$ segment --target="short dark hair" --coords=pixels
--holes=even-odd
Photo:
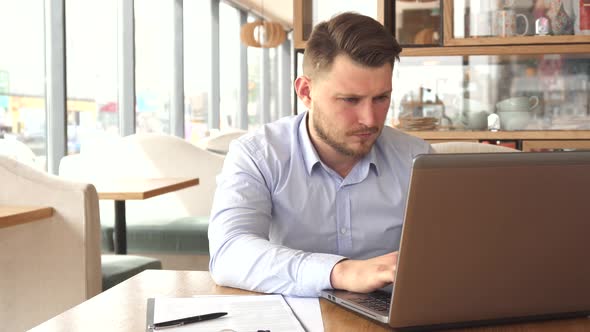
[[[399,55],[402,49],[391,33],[387,31],[381,23],[370,17],[350,12],[345,12],[315,26],[306,44],[306,48],[304,52],[303,70],[304,74],[311,77],[318,72],[329,71],[336,56],[343,54],[362,65],[370,67],[379,67],[387,63],[393,67],[395,60],[399,60]]]

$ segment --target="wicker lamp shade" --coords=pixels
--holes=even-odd
[[[241,28],[241,32],[240,36],[241,40],[245,45],[254,47],[265,48],[271,48],[276,47],[283,43],[286,39],[286,33],[280,23],[257,20],[257,21],[245,24]]]

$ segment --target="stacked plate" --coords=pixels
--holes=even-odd
[[[423,131],[428,130],[432,130],[437,129],[438,119],[434,117],[411,117],[405,116],[407,117],[399,117],[399,124],[398,128],[405,130],[421,130]]]

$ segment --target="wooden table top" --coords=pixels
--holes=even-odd
[[[19,206],[0,206],[0,228],[7,227],[20,224],[34,221],[51,217],[54,211],[52,207]]]
[[[97,190],[100,199],[119,200],[141,200],[197,185],[199,184],[199,178],[165,178],[139,179],[124,178],[120,179],[114,179],[106,181],[99,181],[94,184]]]
[[[97,331],[145,331],[146,319],[147,298],[160,296],[179,297],[188,297],[196,295],[217,294],[253,294],[253,293],[237,289],[217,286],[211,279],[209,272],[203,271],[185,271],[147,270],[36,327],[33,331],[83,331],[88,332]],[[320,298],[320,304],[324,326],[326,332],[339,331],[389,331],[388,328],[361,317],[354,313],[333,304]],[[479,331],[494,332],[515,331],[522,332],[553,331],[578,332],[590,330],[590,319],[580,318],[574,319],[507,325],[500,325],[478,328],[462,329],[453,331]]]

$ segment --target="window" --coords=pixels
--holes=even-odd
[[[248,63],[248,129],[251,130],[255,129],[261,125],[262,112],[261,87],[262,82],[261,75],[261,65],[262,51],[260,48],[248,47],[247,51]],[[255,17],[248,17],[248,22],[252,22],[256,20]]]
[[[115,136],[119,133],[117,98],[117,7],[116,0],[101,1],[87,0],[66,0],[66,7],[67,99],[67,154],[78,153],[82,147],[98,143],[107,135]]]
[[[42,167],[47,168],[47,144],[57,145],[67,141],[67,154],[77,153],[112,136],[118,136],[122,129],[132,133],[131,114],[123,114],[119,102],[119,60],[127,50],[119,50],[121,34],[118,15],[121,5],[120,0],[65,0],[66,106],[66,130],[62,133],[61,122],[49,124],[56,127],[48,132],[45,87],[45,26],[45,0],[0,1],[0,36],[4,46],[0,56],[0,138],[22,141],[35,153]],[[252,130],[266,122],[276,120],[280,115],[279,49],[247,48],[247,69],[236,59],[242,48],[240,39],[241,13],[228,2],[219,2],[220,112],[219,123],[213,126],[222,130],[246,126]],[[134,20],[134,40],[124,40],[134,46],[135,90],[135,132],[171,133],[171,112],[174,72],[174,18],[176,6],[181,1],[135,0],[133,16],[125,17],[126,24]],[[211,25],[212,1],[183,1],[184,130],[186,139],[193,142],[210,135],[209,119],[212,76]],[[238,94],[241,88],[240,74],[247,72],[247,105],[242,105]],[[63,152],[58,145],[51,160],[50,168],[54,173],[56,160]],[[263,82],[268,89],[267,100],[264,108],[261,94]],[[55,54],[61,45],[49,45]],[[55,114],[54,121],[61,121],[61,114]],[[247,107],[247,119],[240,118]],[[48,136],[55,132],[57,137]]]
[[[17,140],[25,143],[35,154],[40,165],[46,168],[46,140],[47,136],[46,123],[45,92],[44,21],[44,0],[23,0],[21,1],[0,1],[0,37],[3,46],[0,55],[0,138]]]
[[[209,134],[208,122],[208,106],[209,84],[211,75],[210,64],[211,27],[210,8],[209,1],[185,1],[183,6],[184,20],[183,18],[184,30],[184,84],[185,106],[185,133],[186,139],[194,143]]]
[[[134,2],[135,16],[135,56],[136,112],[136,133],[170,133],[170,97],[172,84],[173,56],[174,52],[173,41],[173,17],[174,1],[163,1],[143,0]],[[185,21],[191,19],[185,17]]]
[[[303,71],[303,61],[304,55],[303,51],[299,51],[295,53],[295,55],[297,63],[297,68],[296,68],[298,76],[302,76],[304,74]],[[296,98],[296,110],[298,114],[307,111],[307,108],[299,98],[295,94],[294,98]]]
[[[280,50],[279,47],[269,49],[269,63],[265,64],[270,67],[270,92],[270,120],[274,121],[278,120],[280,116],[279,107],[279,90],[280,86],[279,81],[279,63],[278,59]]]
[[[225,130],[229,128],[239,128],[238,120],[239,112],[239,103],[238,96],[240,65],[239,57],[240,51],[240,32],[239,11],[233,7],[221,2],[220,5],[220,65],[221,94],[220,103],[220,130]]]

